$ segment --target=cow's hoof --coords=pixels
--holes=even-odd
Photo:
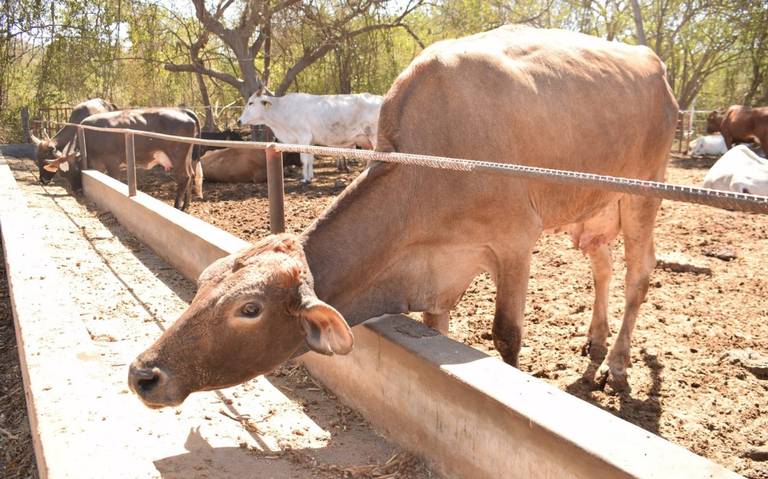
[[[596,363],[600,363],[604,360],[606,356],[608,351],[607,346],[603,343],[599,343],[595,342],[590,339],[587,340],[581,349],[581,356],[587,356],[588,354],[592,362]]]
[[[598,369],[595,375],[594,381],[596,388],[610,394],[613,393],[628,393],[631,389],[627,379],[626,372],[611,371],[610,367],[604,362]]]

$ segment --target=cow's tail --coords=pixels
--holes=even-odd
[[[203,173],[200,158],[200,145],[192,145],[191,160],[193,172],[194,192],[198,199],[203,199]],[[197,115],[191,110],[185,109],[186,114],[195,121],[195,131],[194,138],[201,138],[201,129],[200,122]]]
[[[199,199],[203,199],[203,192],[202,188],[203,182],[203,171],[200,159],[194,164],[194,190],[196,195]]]

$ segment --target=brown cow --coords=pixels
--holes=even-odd
[[[271,370],[306,346],[323,354],[348,354],[354,342],[349,326],[387,313],[424,312],[427,323],[446,331],[450,312],[477,273],[488,271],[498,286],[493,334],[495,345],[506,362],[517,366],[523,333],[523,318],[531,252],[543,230],[566,227],[592,258],[597,298],[588,337],[593,351],[606,348],[608,286],[611,275],[610,239],[623,232],[627,266],[625,316],[617,341],[598,371],[622,384],[629,361],[630,336],[655,263],[653,232],[659,200],[483,173],[426,168],[374,161],[303,234],[270,236],[252,248],[214,262],[199,278],[199,292],[177,322],[131,364],[129,385],[151,408],[180,404],[190,392],[230,386]],[[425,49],[396,80],[382,105],[376,149],[522,164],[662,181],[679,109],[666,81],[664,65],[650,49],[602,40],[573,32],[509,26],[462,39],[440,42]]]
[[[227,148],[207,152],[201,159],[204,178],[209,181],[236,183],[263,183],[267,181],[266,162],[265,150],[260,150],[236,148]]]
[[[732,105],[725,112],[717,111],[711,112],[707,119],[707,133],[721,132],[728,149],[735,143],[746,143],[757,141],[765,151],[768,147],[768,107],[755,108],[738,105]]]
[[[109,112],[92,115],[82,121],[80,125],[107,128],[130,129],[190,137],[198,137],[200,129],[196,115],[190,110],[175,108],[144,108]],[[136,165],[148,169],[159,164],[172,174],[177,185],[174,207],[184,210],[189,205],[191,181],[194,175],[192,160],[192,145],[172,141],[155,139],[139,135],[134,135],[134,142]],[[125,136],[121,133],[115,133],[87,130],[85,134],[87,159],[90,167],[105,171],[114,178],[118,177],[121,165],[125,164]],[[44,168],[51,172],[56,172],[60,165],[67,164],[66,176],[73,188],[77,190],[81,187],[79,164],[75,160],[75,153],[67,156],[48,161]],[[198,196],[202,196],[201,181],[196,186]],[[194,167],[198,167],[200,162],[196,161]]]

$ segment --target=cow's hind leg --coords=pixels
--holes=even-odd
[[[589,355],[593,361],[600,362],[605,358],[607,351],[606,343],[610,330],[607,319],[610,284],[612,276],[612,258],[610,248],[607,244],[603,244],[589,253],[594,284],[595,296],[591,322],[589,328],[586,343],[582,350],[582,355]]]
[[[533,242],[527,247],[522,247],[514,249],[512,254],[504,259],[500,264],[495,278],[497,289],[496,308],[492,330],[494,345],[504,361],[513,366],[518,367],[518,358],[522,343],[524,328],[524,321],[525,299],[530,268],[530,259]]]
[[[625,283],[625,310],[622,324],[615,343],[597,373],[598,384],[603,385],[609,380],[615,389],[627,388],[626,375],[626,368],[630,366],[630,343],[640,306],[644,302],[648,289],[650,276],[656,263],[653,239],[653,232],[657,210],[661,200],[634,196],[625,196],[620,202],[621,226],[625,247],[625,257],[627,268]]]

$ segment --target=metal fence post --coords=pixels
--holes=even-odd
[[[277,151],[272,147],[266,149],[267,174],[268,192],[270,219],[270,230],[273,234],[285,232],[284,207],[284,195],[283,164],[282,153]]]
[[[136,196],[137,189],[136,184],[136,168],[135,161],[134,138],[134,133],[125,133],[125,146],[127,165],[127,170],[128,196],[132,197]]]
[[[81,169],[84,170],[88,168],[87,153],[86,145],[85,140],[85,130],[81,127],[77,127],[77,142],[79,147],[81,158]]]

